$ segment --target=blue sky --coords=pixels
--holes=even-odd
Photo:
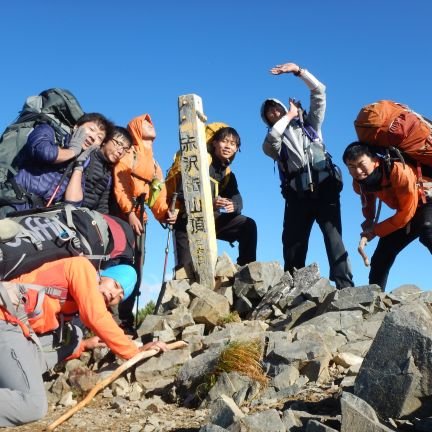
[[[311,0],[307,2],[223,0],[217,2],[185,1],[146,2],[141,0],[64,2],[51,0],[34,1],[26,0],[17,4],[9,2],[2,5],[2,24],[0,28],[2,67],[0,86],[0,130],[4,129],[16,116],[26,97],[52,87],[63,87],[73,92],[86,112],[100,111],[121,126],[137,115],[147,112],[151,114],[158,134],[154,147],[156,157],[165,173],[178,146],[178,95],[194,93],[202,97],[205,113],[210,121],[223,121],[237,129],[242,139],[242,148],[232,167],[237,176],[244,201],[244,213],[254,218],[258,225],[258,261],[282,261],[281,232],[283,213],[283,203],[272,161],[262,153],[261,146],[266,130],[259,116],[260,103],[267,97],[276,97],[286,102],[291,95],[307,104],[309,99],[305,84],[292,76],[273,76],[267,71],[276,64],[293,61],[310,70],[327,86],[327,111],[323,131],[327,147],[336,162],[342,166],[341,155],[346,145],[355,139],[353,121],[361,106],[379,99],[390,99],[405,103],[427,116],[432,117],[430,76],[432,65],[430,53],[430,20],[432,4],[425,0],[392,0],[352,2]],[[359,238],[359,226],[362,220],[359,198],[353,193],[346,168],[342,167],[345,177],[342,205],[344,240],[350,255],[356,285],[367,284],[368,272],[356,250]],[[430,289],[430,253],[417,241],[400,254],[391,272],[387,291],[405,283],[415,283],[423,289]],[[143,299],[156,298],[162,276],[167,232],[150,216],[145,270]],[[308,263],[318,262],[323,276],[328,276],[328,265],[320,230],[314,227],[309,246]],[[219,241],[219,253],[226,252],[235,260],[237,249]],[[376,244],[375,239],[366,249],[370,256]],[[168,275],[173,262],[170,256]]]

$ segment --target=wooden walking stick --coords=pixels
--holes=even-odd
[[[96,394],[120,376],[124,372],[137,363],[146,358],[152,357],[161,351],[158,349],[151,349],[149,350],[140,352],[117,368],[111,375],[99,382],[89,391],[85,398],[47,427],[47,431],[52,431],[91,401]],[[166,345],[169,350],[178,349],[186,347],[187,343],[183,341],[178,341]]]

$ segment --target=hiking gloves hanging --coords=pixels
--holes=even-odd
[[[79,126],[74,132],[69,143],[68,149],[72,150],[74,152],[75,156],[77,156],[81,153],[83,145],[86,142],[87,134],[86,130],[83,126]]]

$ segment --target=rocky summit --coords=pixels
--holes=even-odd
[[[384,294],[378,286],[368,285],[336,290],[327,279],[321,277],[316,263],[291,273],[284,272],[277,262],[255,262],[238,269],[225,254],[219,258],[216,268],[216,288],[211,290],[179,275],[167,284],[160,315],[147,315],[138,330],[138,343],[157,339],[167,342],[183,340],[189,344],[186,348],[163,353],[139,363],[99,393],[92,402],[58,427],[58,431],[100,431],[155,432],[159,431],[234,432],[334,432],[432,431],[432,311],[430,306],[432,294],[412,285],[404,285]],[[45,377],[50,404],[49,415],[42,421],[13,429],[20,431],[42,430],[81,399],[97,383],[122,363],[102,348],[66,363]]]

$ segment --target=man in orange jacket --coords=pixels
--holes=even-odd
[[[153,123],[149,114],[143,114],[131,120],[127,127],[133,139],[132,147],[114,167],[113,177],[115,201],[116,201],[114,212],[118,211],[120,216],[128,220],[137,237],[135,258],[139,279],[134,291],[128,300],[119,307],[119,319],[127,332],[134,335],[133,324],[133,308],[136,297],[138,297],[144,260],[145,226],[147,219],[144,204],[148,206],[158,221],[173,224],[176,220],[176,213],[170,213],[167,201],[167,195],[161,168],[154,158],[153,153],[153,144],[156,137],[156,133]]]
[[[376,155],[370,147],[360,142],[354,142],[345,149],[343,156],[343,160],[353,178],[353,185],[355,192],[361,196],[363,213],[365,220],[362,224],[361,236],[371,241],[375,236],[379,237],[378,245],[372,257],[369,278],[369,283],[379,285],[384,291],[390,269],[400,251],[417,238],[432,254],[432,201],[428,196],[428,190],[425,190],[431,183],[420,183],[414,168],[401,162],[393,162],[389,168],[386,161]],[[376,205],[377,198],[396,211],[394,215],[381,222],[377,222]]]
[[[0,426],[12,426],[26,423],[40,419],[47,413],[47,400],[41,375],[61,360],[79,357],[83,350],[94,348],[103,342],[118,356],[129,359],[140,351],[156,347],[166,351],[166,345],[162,343],[150,343],[138,348],[117,325],[107,307],[115,305],[132,293],[136,280],[136,272],[131,266],[119,265],[104,270],[99,279],[95,269],[87,258],[81,257],[72,257],[45,264],[36,270],[21,276],[12,282],[26,284],[35,284],[53,288],[59,292],[65,291],[67,295],[66,299],[54,296],[44,295],[40,311],[34,303],[33,290],[29,289],[26,295],[26,304],[30,305],[26,311],[28,319],[19,318],[4,306],[0,306]],[[67,321],[77,314],[84,325],[95,333],[95,337],[82,341],[82,330],[74,323],[65,327],[61,325],[61,315]],[[69,332],[68,342],[64,344],[60,335]]]

